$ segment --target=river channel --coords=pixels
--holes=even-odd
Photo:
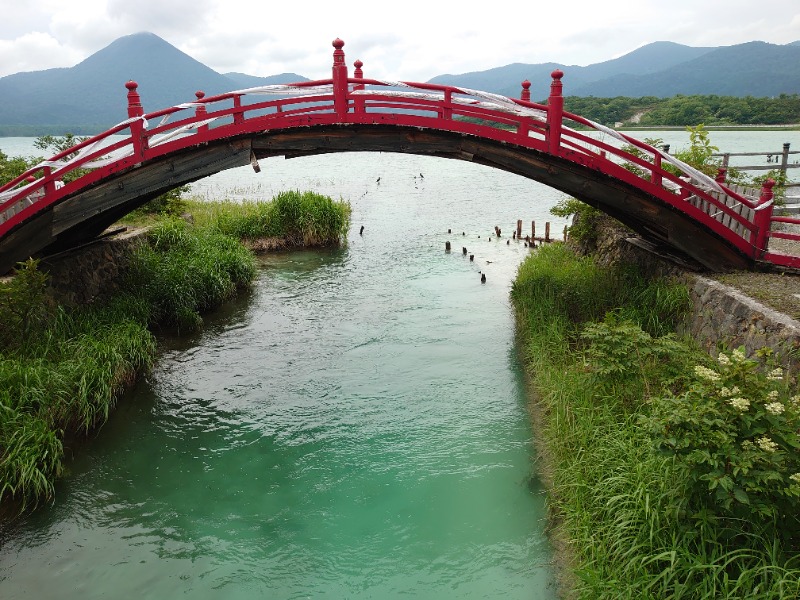
[[[261,182],[236,181],[233,173],[203,184],[206,190],[225,185],[230,193],[269,197],[278,188],[315,189],[352,202],[352,229],[342,249],[280,253],[262,258],[254,290],[210,316],[202,334],[180,338],[159,336],[160,354],[154,369],[121,402],[106,426],[75,452],[53,505],[42,509],[4,537],[0,560],[0,598],[17,598],[258,598],[554,598],[552,555],[544,530],[544,496],[533,465],[532,440],[508,294],[517,266],[530,250],[510,237],[516,218],[564,229],[548,212],[559,193],[522,178],[457,161],[385,154],[262,160]],[[501,241],[488,240],[496,224],[503,229]]]
[[[510,236],[517,219],[523,219],[526,234],[535,220],[539,236],[548,220],[557,238],[566,224],[548,213],[562,194],[524,178],[462,162],[392,154],[351,154],[290,160],[264,159],[258,176],[249,168],[230,171],[194,184],[193,193],[201,197],[267,198],[284,189],[314,190],[349,201],[354,212],[348,242],[340,249],[281,253],[261,257],[254,289],[206,318],[205,330],[192,336],[159,335],[160,354],[154,368],[122,400],[106,425],[74,451],[54,502],[1,534],[0,598],[193,598],[555,599],[553,554],[545,533],[545,495],[537,478],[523,376],[517,355],[509,290],[519,264],[531,250]],[[11,156],[28,153],[0,139],[0,150]],[[503,229],[500,241],[489,237],[496,225]]]

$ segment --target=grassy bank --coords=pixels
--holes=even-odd
[[[240,205],[226,202],[192,207],[178,203],[181,209],[196,208],[196,224],[171,216],[152,217],[138,216],[149,224],[148,241],[135,252],[118,294],[89,306],[68,307],[57,304],[47,294],[46,277],[32,260],[19,267],[13,280],[0,284],[0,485],[0,504],[26,509],[54,497],[54,483],[63,470],[65,441],[103,424],[120,394],[154,359],[157,347],[151,329],[165,325],[185,332],[202,326],[202,314],[222,304],[251,282],[256,274],[254,254],[241,243],[241,239],[254,240],[262,235],[291,239],[293,243],[338,243],[349,226],[349,206],[319,195],[294,192],[281,195],[275,202]]]
[[[800,523],[798,519],[800,476],[798,429],[800,401],[797,390],[780,369],[762,366],[737,350],[725,349],[716,360],[671,333],[689,306],[688,291],[680,285],[650,280],[633,270],[600,268],[589,258],[579,258],[563,245],[544,246],[523,264],[511,291],[531,383],[535,432],[550,489],[551,508],[566,549],[571,596],[589,599],[787,598],[800,596]]]

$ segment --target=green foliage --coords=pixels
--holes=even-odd
[[[604,395],[617,398],[623,402],[640,403],[650,395],[650,387],[654,385],[662,385],[667,379],[668,372],[677,378],[678,374],[668,367],[668,362],[664,359],[683,355],[684,348],[672,334],[654,338],[633,321],[621,319],[614,313],[608,313],[604,321],[586,324],[579,337],[588,345],[586,352],[587,367],[593,378],[594,385]]]
[[[203,202],[190,205],[198,226],[211,228],[224,234],[243,240],[253,241],[263,238],[278,238],[292,245],[312,246],[338,244],[346,235],[349,228],[351,209],[348,203],[334,200],[330,197],[312,192],[286,191],[278,194],[269,202]]]
[[[564,218],[573,217],[572,223],[568,229],[568,234],[572,240],[593,248],[597,240],[597,222],[602,212],[595,208],[587,204],[576,199],[567,197],[559,200],[557,204],[549,209],[552,215]]]
[[[0,185],[7,183],[25,172],[29,168],[37,163],[39,159],[20,157],[9,157],[0,150]]]
[[[53,314],[53,304],[46,295],[46,275],[38,270],[38,260],[30,259],[18,265],[13,278],[6,284],[0,284],[0,313],[3,325],[0,329],[0,351],[26,353],[28,344],[38,340]]]
[[[647,97],[632,98],[626,97],[605,98],[569,96],[565,98],[565,110],[585,117],[611,127],[618,122],[631,122],[638,117],[638,125],[651,127],[662,126],[695,126],[700,124],[713,125],[793,124],[800,122],[800,94],[782,94],[771,98],[740,97],[709,95],[677,95],[669,98]]]
[[[56,431],[51,428],[48,423],[35,415],[24,412],[18,412],[8,409],[4,403],[0,403],[0,439],[2,439],[2,451],[0,451],[0,500],[4,497],[19,498],[23,511],[29,503],[52,498],[54,491],[53,482],[62,470],[63,445]]]
[[[34,142],[34,146],[39,149],[46,151],[50,154],[53,155],[63,152],[89,139],[88,137],[84,137],[76,136],[71,133],[67,133],[63,136],[57,136],[47,135],[38,137]]]
[[[155,344],[143,321],[136,319],[143,313],[130,301],[117,301],[101,306],[92,306],[68,310],[49,301],[46,292],[46,276],[38,270],[34,260],[19,265],[15,277],[5,284],[0,284],[0,346],[0,500],[11,498],[19,502],[22,509],[53,496],[53,480],[62,471],[63,437],[68,432],[86,431],[105,420],[123,386],[133,380],[136,374],[149,365],[155,351]]]
[[[574,553],[575,597],[588,600],[625,598],[650,599],[787,598],[800,596],[800,564],[797,553],[795,482],[797,449],[785,440],[798,430],[788,404],[799,401],[776,370],[757,376],[751,362],[737,361],[743,383],[735,396],[723,395],[723,384],[698,377],[693,368],[709,357],[692,344],[671,335],[689,295],[683,286],[651,281],[622,269],[602,269],[585,257],[570,256],[569,247],[542,247],[522,264],[512,290],[526,366],[535,394],[537,436],[550,464],[550,502],[568,546]],[[727,514],[715,495],[724,482],[709,492],[710,480],[695,468],[715,451],[705,437],[719,440],[719,434],[701,435],[718,427],[727,432],[703,403],[720,405],[747,391],[751,400],[754,445],[762,453],[772,448],[762,436],[779,446],[746,474],[762,487],[758,498],[781,516],[770,522],[769,508],[763,517],[754,517],[754,496],[747,505],[733,499],[730,507],[751,512]],[[688,430],[698,426],[697,435],[674,435],[678,441],[695,440],[692,450],[660,450],[669,418]],[[615,280],[615,285],[634,289],[608,296],[595,281]],[[785,409],[767,408],[775,388]],[[695,450],[703,460],[687,464],[685,457]],[[595,316],[582,324],[571,321],[573,317]],[[746,466],[743,452],[738,465],[740,478]],[[774,479],[774,469],[781,472],[781,480]],[[785,524],[789,533],[776,533]],[[737,410],[730,403],[721,410]],[[680,410],[669,399],[680,401]]]
[[[174,325],[183,330],[195,330],[203,324],[199,313],[217,306],[234,295],[237,288],[249,284],[256,274],[252,255],[234,238],[208,229],[196,229],[181,219],[169,218],[153,226],[148,235],[150,243],[138,249],[130,270],[128,287],[142,295],[151,310],[148,321],[152,324],[163,323]]]
[[[702,122],[695,127],[687,127],[690,137],[690,143],[688,148],[682,149],[674,153],[675,157],[698,170],[711,177],[715,177],[721,164],[721,160],[711,156],[720,150],[711,144],[709,131],[704,128]]]
[[[697,364],[692,384],[680,394],[669,394],[657,399],[650,422],[660,448],[675,455],[679,470],[688,482],[688,505],[690,510],[708,516],[734,517],[744,524],[756,523],[800,547],[800,521],[797,514],[800,502],[800,395],[790,396],[784,371],[778,366],[765,375],[758,361],[747,359],[742,348],[729,353],[721,352],[715,368]]]
[[[186,211],[187,204],[185,196],[189,191],[189,185],[183,185],[168,191],[162,194],[133,211],[129,214],[131,218],[135,219],[147,216],[179,216]]]
[[[589,256],[578,257],[564,244],[542,246],[536,253],[537,259],[525,261],[520,267],[517,278],[512,285],[511,296],[539,319],[547,323],[551,316],[568,318],[576,337],[579,326],[583,323],[603,320],[608,312],[619,312],[621,318],[633,321],[652,335],[662,335],[666,331],[675,329],[685,316],[691,305],[686,287],[662,280],[652,280],[633,267],[602,268]],[[526,303],[524,298],[537,297],[536,303]]]

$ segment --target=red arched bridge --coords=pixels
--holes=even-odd
[[[530,102],[529,82],[523,82],[520,99],[450,86],[364,79],[360,60],[350,78],[341,40],[336,39],[331,79],[245,89],[210,97],[198,91],[195,101],[144,114],[135,82],[128,82],[128,120],[34,167],[0,188],[0,273],[10,270],[20,260],[64,250],[94,239],[125,214],[165,191],[229,168],[250,164],[257,170],[259,158],[282,155],[288,158],[332,152],[363,151],[401,152],[460,159],[494,167],[544,183],[604,211],[637,232],[645,244],[709,270],[749,269],[766,267],[800,268],[800,257],[768,249],[771,237],[800,241],[800,234],[788,231],[800,223],[798,219],[774,216],[771,181],[759,190],[736,190],[695,170],[665,152],[562,109],[562,71],[553,71],[550,95],[545,105]]]

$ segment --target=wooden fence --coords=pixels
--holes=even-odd
[[[778,152],[772,152],[716,153],[711,155],[715,157],[722,157],[722,168],[729,168],[730,157],[747,156],[763,156],[767,157],[767,165],[746,165],[744,166],[736,165],[732,168],[743,171],[776,170],[781,172],[785,181],[788,181],[787,170],[793,168],[800,168],[800,162],[796,161],[790,165],[789,159],[789,155],[799,155],[800,151],[790,151],[790,143],[784,143],[782,151]]]

